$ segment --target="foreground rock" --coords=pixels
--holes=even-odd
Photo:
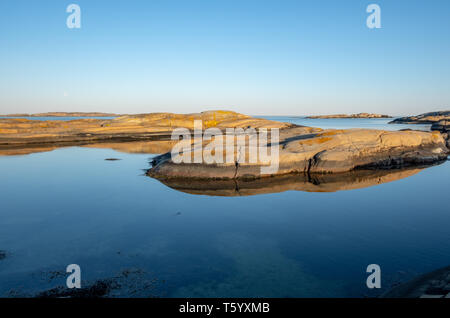
[[[58,144],[82,142],[89,142],[93,143],[101,141],[116,142],[162,139],[169,139],[174,128],[183,128],[194,129],[194,120],[201,120],[205,128],[216,127],[222,129],[239,127],[246,128],[250,127],[255,128],[265,127],[270,128],[281,128],[292,127],[292,124],[277,122],[248,116],[229,111],[209,111],[200,113],[187,114],[158,113],[122,116],[112,119],[105,120],[99,119],[79,119],[68,121],[40,121],[16,118],[12,119],[0,119],[0,147],[19,145]]]
[[[294,127],[280,130],[279,143],[272,143],[271,147],[278,147],[278,169],[272,174],[263,174],[261,168],[268,163],[259,160],[255,163],[248,162],[249,148],[239,149],[235,147],[224,148],[224,154],[232,152],[235,162],[215,164],[197,163],[176,163],[172,161],[170,152],[155,158],[152,162],[153,166],[148,172],[149,176],[166,179],[171,178],[222,179],[249,179],[296,173],[304,174],[310,176],[314,174],[339,173],[366,168],[379,168],[383,169],[436,163],[446,159],[448,150],[443,137],[439,132],[399,131],[387,131],[363,129],[329,130],[306,127]],[[191,157],[196,147],[192,147],[189,152]],[[237,160],[238,156],[242,158],[242,152],[245,156],[244,160]],[[251,149],[254,153],[259,150]]]
[[[11,294],[17,297],[52,298],[76,298],[131,297],[139,297],[143,298],[152,297],[158,297],[158,292],[157,287],[162,284],[159,280],[151,276],[143,270],[136,268],[129,268],[122,271],[113,277],[100,279],[93,282],[87,282],[83,281],[82,288],[77,288],[69,289],[66,285],[59,286],[30,295],[11,292]],[[50,278],[50,281],[56,280],[65,283],[66,277],[65,271],[50,272],[45,276]]]
[[[95,282],[95,283],[87,287],[70,289],[60,286],[40,293],[35,296],[35,298],[98,298],[107,296],[112,290],[117,288],[117,286],[113,280],[109,279],[104,279]]]
[[[392,116],[379,114],[367,113],[360,113],[356,114],[343,114],[327,115],[309,116],[306,118],[315,119],[323,119],[342,118],[392,118]]]
[[[450,120],[450,111],[439,111],[435,112],[430,112],[414,116],[410,116],[398,118],[388,123],[393,124],[432,124],[445,120]]]
[[[223,196],[246,196],[275,193],[287,191],[324,192],[332,192],[350,190],[364,188],[394,181],[409,177],[416,174],[423,169],[418,168],[413,169],[377,170],[359,170],[341,174],[318,174],[309,176],[304,174],[287,175],[248,180],[205,180],[171,178],[159,180],[165,185],[178,191],[196,195]]]
[[[400,285],[386,292],[382,297],[387,298],[450,298],[450,266],[436,270],[418,277],[406,283]]]

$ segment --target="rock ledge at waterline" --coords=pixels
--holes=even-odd
[[[308,175],[319,173],[338,173],[350,171],[361,168],[378,168],[382,169],[398,167],[433,164],[445,160],[449,151],[446,146],[445,140],[440,132],[402,131],[389,131],[362,129],[355,129],[337,130],[333,129],[323,130],[318,128],[304,127],[287,127],[280,130],[279,143],[271,146],[277,146],[279,153],[279,169],[271,175],[261,174],[261,163],[240,162],[217,164],[195,163],[174,163],[171,158],[171,154],[167,153],[153,159],[152,168],[147,171],[149,176],[162,179],[167,178],[227,179],[247,179],[295,173],[302,173]],[[236,159],[236,146],[234,148]],[[224,152],[228,150],[225,146]]]

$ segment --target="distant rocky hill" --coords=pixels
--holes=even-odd
[[[401,117],[394,120],[388,123],[395,124],[433,124],[443,120],[445,120],[449,121],[450,119],[450,110],[446,110],[448,111],[442,111],[430,112],[414,116]]]
[[[198,120],[203,123],[203,128],[215,127],[220,129],[233,128],[283,128],[295,126],[291,124],[278,122],[260,118],[256,118],[230,111],[206,111],[201,113],[184,114],[162,113],[157,113],[130,115],[121,116],[111,119],[79,118],[69,121],[51,120],[45,121],[20,118],[0,118],[0,145],[12,145],[46,143],[46,144],[67,142],[96,142],[101,140],[110,142],[117,141],[131,141],[146,140],[157,138],[170,138],[172,131],[177,128],[194,129],[194,121]],[[76,113],[63,113],[67,115]]]
[[[47,112],[45,113],[41,113],[29,114],[25,113],[13,114],[0,115],[0,117],[116,117],[120,115],[112,113],[92,112]]]
[[[343,114],[325,115],[309,116],[306,118],[315,119],[322,119],[341,118],[392,118],[392,116],[380,114],[366,113],[360,113],[356,114]]]

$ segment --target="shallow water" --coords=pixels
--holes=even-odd
[[[395,130],[408,129],[428,131],[430,130],[431,125],[393,124],[387,124],[396,118],[340,118],[318,119],[314,119],[303,117],[293,117],[271,116],[261,116],[264,118],[279,121],[287,121],[295,124],[312,127],[317,127],[325,129],[336,129],[359,128],[379,129],[386,130]]]
[[[347,191],[327,192],[309,192],[292,190],[248,196],[225,197],[190,194],[178,191],[144,175],[151,154],[133,154],[107,149],[71,147],[21,156],[0,156],[0,250],[6,251],[6,257],[0,260],[0,296],[30,296],[53,287],[66,285],[66,265],[74,263],[81,265],[83,285],[99,279],[120,276],[129,278],[113,296],[203,296],[346,297],[375,296],[382,292],[366,289],[366,266],[373,263],[381,265],[383,291],[393,284],[450,264],[450,212],[447,206],[450,171],[449,161],[392,182]],[[314,126],[326,128],[330,120],[314,119]],[[348,128],[348,120],[338,119],[346,122],[335,128]],[[105,157],[121,159],[117,161],[104,161]],[[355,128],[363,125],[360,120],[355,120]],[[367,126],[373,127],[373,120],[367,120]],[[295,122],[299,119],[277,118]]]

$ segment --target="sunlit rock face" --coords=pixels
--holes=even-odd
[[[430,112],[415,116],[411,116],[398,118],[388,123],[391,124],[431,124],[431,131],[438,131],[442,133],[444,138],[447,140],[447,148],[450,149],[450,111],[438,111],[436,112]]]

